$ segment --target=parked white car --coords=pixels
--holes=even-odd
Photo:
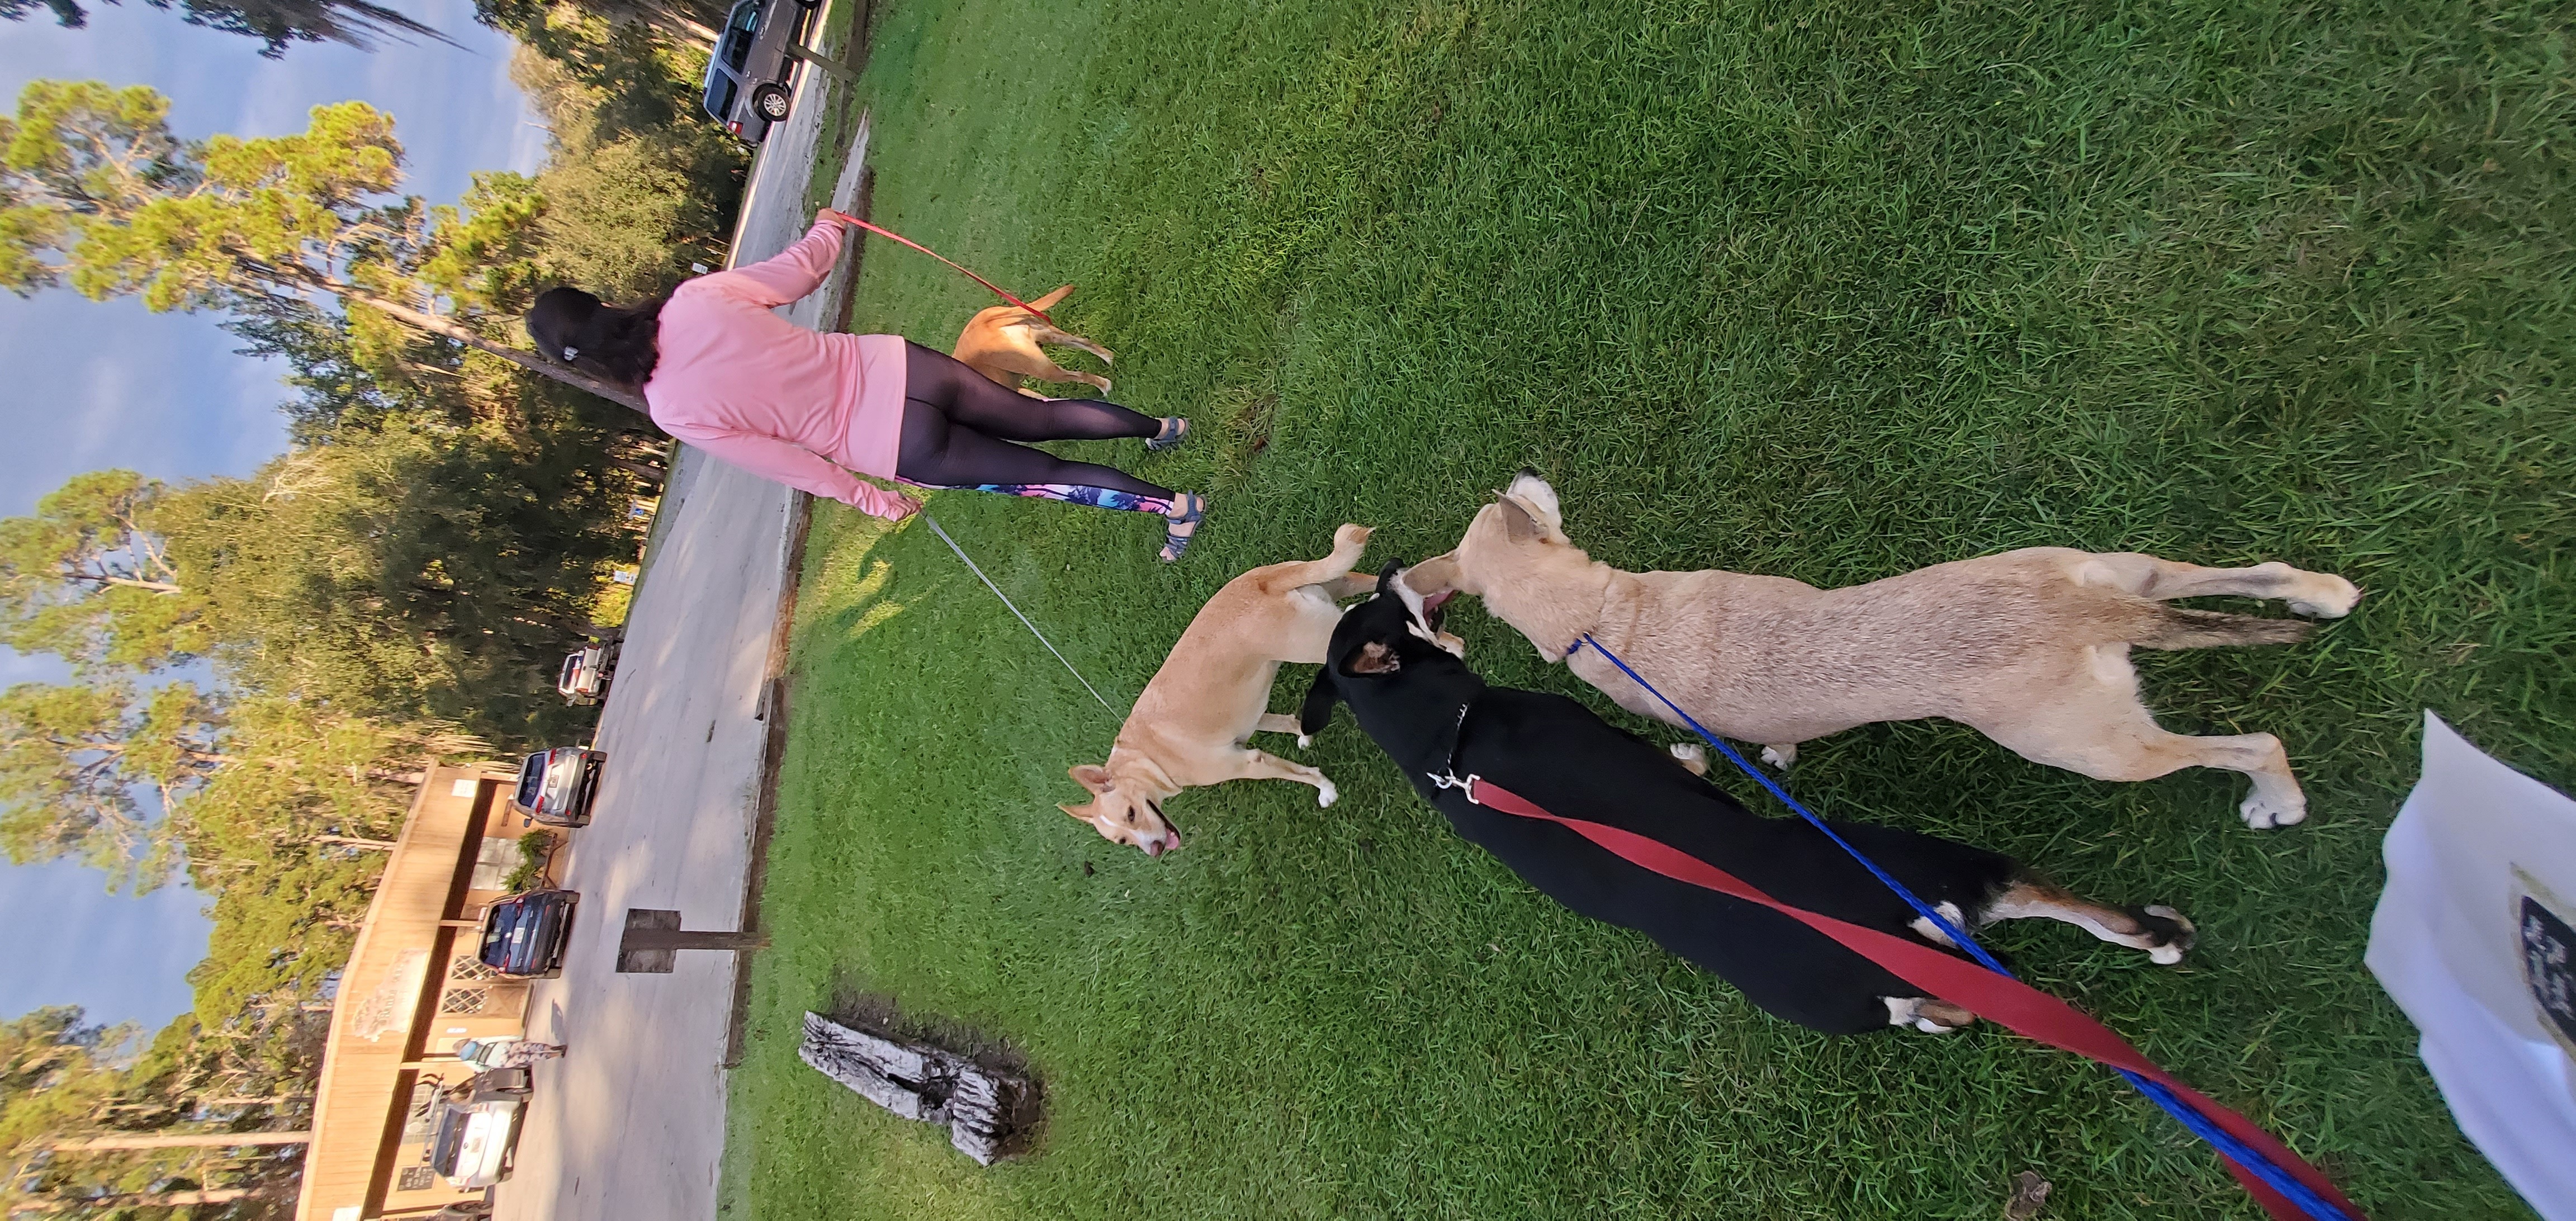
[[[559,676],[558,691],[570,705],[595,705],[602,699],[610,684],[619,649],[617,642],[593,642],[567,656]]]
[[[521,1117],[525,1108],[529,1076],[524,1068],[484,1072],[444,1094],[428,1152],[429,1165],[453,1187],[471,1189],[492,1186],[509,1177]]]

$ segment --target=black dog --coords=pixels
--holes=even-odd
[[[1964,1008],[1939,1000],[1785,915],[1634,866],[1563,826],[1476,805],[1438,780],[1480,775],[1553,813],[1635,831],[1709,862],[1792,906],[1951,948],[1938,931],[1830,840],[1802,821],[1757,817],[1674,758],[1565,697],[1489,686],[1435,641],[1433,627],[1390,563],[1373,599],[1350,608],[1338,625],[1301,717],[1303,733],[1316,734],[1328,723],[1336,697],[1349,703],[1360,725],[1461,835],[1487,849],[1539,890],[1585,916],[1645,932],[1669,950],[1727,979],[1775,1016],[1827,1033],[1859,1033],[1895,1025],[1942,1033],[1974,1020]],[[1833,829],[1964,929],[2007,918],[2054,917],[2172,964],[2191,943],[2192,926],[2171,908],[2125,909],[2087,902],[2048,884],[2004,855],[1896,829],[1835,821]]]

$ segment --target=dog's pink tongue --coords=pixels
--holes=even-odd
[[[1447,590],[1426,599],[1424,605],[1426,613],[1437,611],[1456,595],[1457,590]]]

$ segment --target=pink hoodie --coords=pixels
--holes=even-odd
[[[899,335],[853,335],[810,331],[770,311],[814,292],[835,264],[843,246],[843,226],[825,219],[785,251],[763,262],[691,279],[675,289],[659,316],[657,365],[642,390],[654,421],[668,432],[745,470],[888,519],[901,519],[918,507],[912,500],[860,481],[851,471],[889,479],[895,472],[904,402],[906,343]]]

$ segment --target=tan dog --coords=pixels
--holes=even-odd
[[[1250,570],[1229,581],[1201,609],[1140,696],[1115,739],[1105,766],[1075,765],[1068,773],[1095,796],[1084,806],[1059,806],[1065,813],[1094,827],[1107,840],[1140,848],[1152,857],[1179,846],[1179,836],[1162,812],[1160,803],[1183,790],[1238,779],[1289,779],[1315,786],[1321,807],[1337,801],[1337,789],[1323,773],[1248,746],[1253,732],[1299,733],[1296,717],[1266,712],[1272,683],[1282,662],[1321,664],[1340,613],[1337,600],[1372,591],[1375,577],[1351,573],[1372,530],[1347,523],[1336,531],[1333,552],[1321,560],[1283,562]]]
[[[1412,569],[1406,580],[1428,598],[1453,590],[1475,595],[1541,650],[1633,712],[1677,724],[1679,719],[1592,648],[1567,653],[1588,632],[1714,733],[1765,745],[1764,759],[1785,769],[1802,742],[1868,723],[1938,717],[1966,723],[2026,758],[2106,780],[2146,780],[2192,765],[2240,771],[2254,782],[2239,812],[2256,829],[2303,820],[2306,803],[2279,740],[2268,733],[2193,738],[2164,731],[2141,702],[2128,651],[2292,642],[2309,633],[2305,623],[2173,608],[2162,600],[2220,594],[2285,599],[2296,614],[2334,619],[2350,612],[2361,592],[2345,579],[2270,563],[2242,569],[2205,568],[2133,553],[2095,554],[2064,548],[2033,548],[1939,565],[1859,586],[1824,591],[1790,579],[1719,571],[1628,573],[1592,560],[1564,535],[1556,492],[1533,473],[1523,472],[1497,502],[1480,510],[1456,550]]]
[[[1111,381],[1094,374],[1061,368],[1039,348],[1040,343],[1076,347],[1098,356],[1105,364],[1112,363],[1112,353],[1089,340],[1058,329],[1038,315],[1014,306],[1005,305],[982,309],[964,327],[951,355],[996,383],[1032,397],[1044,397],[1020,384],[1023,375],[1049,382],[1082,382],[1107,394]],[[1073,291],[1074,285],[1065,285],[1031,303],[1038,311],[1050,310]]]

